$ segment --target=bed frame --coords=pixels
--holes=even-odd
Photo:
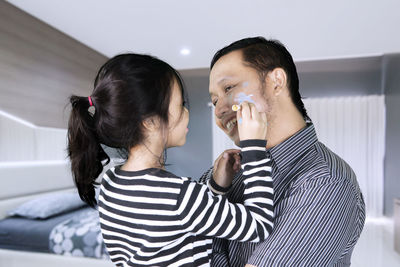
[[[68,161],[49,161],[47,162],[28,162],[14,163],[0,162],[0,181],[1,185],[0,196],[0,219],[5,218],[8,211],[26,201],[37,197],[43,195],[60,191],[70,191],[74,190],[74,186],[69,169]],[[27,266],[34,267],[51,267],[55,266],[60,267],[82,266],[89,267],[109,267],[113,266],[112,261],[97,259],[80,257],[64,256],[47,253],[31,252],[12,250],[0,249],[0,266],[15,267],[23,267]]]

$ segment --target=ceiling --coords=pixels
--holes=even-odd
[[[399,32],[400,20],[400,1],[394,0],[346,0],[329,1],[311,0],[297,1],[283,0],[279,1],[243,0],[180,0],[67,0],[37,0],[33,1],[19,0],[7,0],[9,2],[88,46],[109,57],[122,52],[131,51],[141,53],[149,53],[167,61],[179,69],[207,68],[213,55],[219,49],[233,41],[246,37],[260,35],[281,40],[287,47],[297,62],[313,59],[342,58],[357,56],[372,56],[387,53],[400,52],[400,36]],[[190,55],[181,55],[182,48],[190,50]]]

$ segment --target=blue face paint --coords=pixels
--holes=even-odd
[[[242,118],[239,118],[238,123],[241,124],[242,122]]]
[[[246,101],[250,103],[251,103],[255,104],[254,99],[253,101],[251,97],[253,96],[252,94],[248,95],[244,94],[246,93],[240,92],[242,93],[237,94],[235,98],[235,101],[238,102],[239,106],[242,102]]]
[[[242,87],[248,87],[249,83],[250,82],[245,81],[247,82],[243,82],[242,85]]]

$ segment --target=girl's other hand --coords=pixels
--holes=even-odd
[[[230,149],[224,151],[215,161],[213,171],[213,179],[219,186],[224,187],[229,187],[231,184],[235,174],[239,171],[241,167],[240,158],[240,150],[236,149]]]

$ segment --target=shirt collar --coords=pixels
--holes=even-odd
[[[294,162],[306,151],[318,141],[314,126],[312,123],[307,123],[306,127],[299,131],[288,139],[272,148],[266,151],[270,153],[270,154],[280,172],[285,172],[286,169]]]

